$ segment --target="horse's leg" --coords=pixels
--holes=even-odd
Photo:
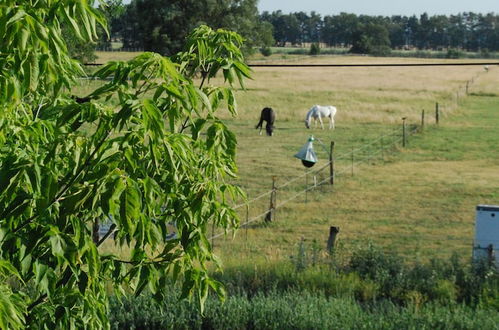
[[[255,128],[257,129],[260,128],[259,135],[263,134],[262,133],[262,128],[263,120],[264,120],[262,115],[258,124],[257,124]]]
[[[320,114],[319,114],[318,118],[320,122],[321,126],[321,129],[324,129],[322,118]]]
[[[333,129],[335,128],[334,124],[334,120],[333,116],[330,116],[330,124],[329,129],[333,128]]]

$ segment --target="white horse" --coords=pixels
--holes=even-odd
[[[315,123],[315,127],[317,127],[317,119],[320,123],[323,130],[324,128],[322,118],[325,117],[330,117],[330,122],[329,129],[335,128],[334,121],[334,117],[337,111],[336,107],[332,106],[328,106],[314,105],[308,112],[306,116],[305,122],[305,126],[310,129],[310,122],[313,117]]]

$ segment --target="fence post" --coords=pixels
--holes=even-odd
[[[438,126],[439,122],[439,106],[438,102],[436,102],[435,111],[435,117],[436,123]]]
[[[331,141],[330,148],[329,156],[330,168],[330,184],[333,185],[334,185],[334,156],[333,158],[334,146],[335,142],[333,141]]]
[[[466,95],[468,95],[469,87],[469,81],[467,81],[466,84]]]
[[[330,227],[328,242],[327,243],[327,249],[329,253],[332,253],[335,243],[337,234],[339,233],[339,227],[333,226]]]
[[[421,115],[421,131],[425,130],[424,129],[425,119],[425,112],[423,108]]]
[[[275,212],[276,188],[275,184],[276,180],[276,178],[274,175],[272,178],[272,191],[270,197],[270,202],[269,209],[266,215],[265,220],[265,221],[270,222],[271,222],[274,220],[275,216]]]
[[[402,117],[402,138],[403,136],[402,143],[402,147],[406,147],[406,118],[408,117]]]

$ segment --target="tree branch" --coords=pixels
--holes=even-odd
[[[202,78],[202,80],[200,84],[199,89],[202,89],[203,86],[207,77],[208,73],[206,70],[201,72]],[[181,130],[180,128],[179,133],[183,133],[183,132],[186,128],[190,126],[191,125],[187,125],[187,123],[189,119],[189,117],[187,117],[182,125]]]
[[[42,214],[55,203],[60,200],[63,195],[73,184],[77,179],[84,169],[90,165],[91,160],[96,154],[105,142],[111,133],[111,130],[106,135],[98,144],[94,150],[91,154],[86,160],[84,164],[82,164],[75,174],[63,188],[59,192],[49,204],[45,208],[42,212],[38,212],[26,220],[20,225],[16,228],[11,231],[15,234],[23,228],[31,223]],[[63,183],[66,179],[67,175],[62,181]]]

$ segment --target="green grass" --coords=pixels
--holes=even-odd
[[[277,210],[275,223],[269,225],[257,220],[233,236],[215,240],[215,251],[227,264],[252,262],[256,260],[277,261],[289,258],[302,238],[318,241],[325,248],[330,225],[340,226],[339,241],[351,248],[370,241],[413,258],[447,257],[456,252],[467,260],[471,255],[476,204],[498,204],[499,154],[495,152],[499,137],[495,132],[499,120],[497,87],[499,83],[499,69],[492,67],[486,73],[481,66],[459,67],[386,68],[254,68],[253,80],[247,81],[247,90],[237,92],[239,115],[234,119],[223,110],[220,114],[237,135],[239,179],[235,182],[247,192],[250,200],[270,190],[273,176],[277,179],[277,204],[288,202]],[[318,169],[326,163],[328,155],[318,142],[322,141],[326,149],[334,139],[338,174],[334,188],[326,185],[297,196],[305,187],[304,168],[294,155],[312,134],[319,140],[314,144],[319,157]],[[354,155],[354,161],[363,160],[363,164],[355,164],[352,177],[351,151],[370,143],[384,134],[401,134],[401,117],[406,117],[409,124],[419,124],[423,108],[426,115],[426,131],[410,138],[407,148],[389,145],[387,140],[379,141]],[[305,129],[303,122],[306,113],[312,104],[332,104],[338,107],[335,130]],[[322,56],[298,58],[295,63],[376,63],[433,62],[429,59],[417,59]],[[276,132],[274,137],[259,136],[254,127],[258,121],[260,109],[269,105],[277,111]],[[245,207],[238,208],[242,223],[264,213],[269,206],[269,197],[265,196],[249,204],[248,214]],[[442,113],[439,127],[435,125],[433,115],[436,101]],[[83,86],[79,95],[86,95],[97,81]],[[318,182],[328,177],[327,170],[317,174]],[[471,83],[468,97],[463,92],[467,81]],[[313,182],[313,175],[308,175],[308,183]]]
[[[199,312],[195,305],[184,301],[179,303],[174,297],[162,302],[162,309],[152,304],[150,297],[146,297],[127,299],[122,306],[112,301],[111,329],[431,329],[498,329],[499,316],[496,312],[485,310],[478,310],[461,305],[447,306],[432,304],[419,308],[414,305],[403,307],[395,305],[389,302],[363,305],[350,298],[327,298],[322,295],[299,291],[280,293],[271,291],[266,294],[260,293],[251,298],[245,295],[233,295],[223,304],[215,298],[208,299],[204,315]]]
[[[408,119],[417,124],[421,108],[412,104],[438,100],[440,96],[447,96],[445,105],[441,102],[442,117],[438,127],[434,124],[433,113],[434,105],[426,108],[426,128],[424,132],[411,137],[407,149],[398,148],[387,150],[383,158],[373,158],[367,165],[355,166],[352,178],[348,153],[353,148],[357,148],[388,132],[400,129],[400,110],[382,111],[390,101],[399,107],[403,100],[396,95],[407,88],[401,85],[398,91],[385,88],[392,95],[389,99],[381,97],[371,87],[353,90],[359,96],[353,100],[365,108],[372,106],[374,110],[359,110],[349,116],[344,115],[354,106],[339,107],[336,131],[304,130],[299,118],[306,110],[294,111],[295,104],[314,104],[313,100],[323,99],[314,91],[299,93],[292,97],[294,91],[291,86],[288,90],[272,89],[276,97],[269,104],[277,107],[277,134],[271,138],[258,136],[253,132],[251,120],[238,119],[228,120],[239,137],[239,153],[240,183],[249,193],[250,199],[271,188],[271,176],[277,176],[277,187],[305,173],[300,162],[292,157],[312,133],[327,145],[333,139],[337,155],[348,155],[345,159],[339,160],[337,166],[344,174],[337,177],[335,189],[326,186],[309,193],[307,199],[302,195],[277,210],[277,221],[270,226],[253,226],[240,230],[235,239],[227,239],[216,242],[216,251],[230,263],[236,260],[281,260],[289,256],[301,237],[318,240],[325,248],[329,226],[334,225],[341,227],[339,239],[352,248],[369,240],[413,258],[447,257],[454,253],[469,259],[474,235],[473,227],[476,204],[498,204],[499,155],[493,151],[499,137],[495,132],[499,117],[497,110],[498,97],[480,91],[490,89],[491,77],[487,77],[482,83],[475,82],[473,95],[460,97],[458,106],[452,98],[454,92],[451,88],[433,91],[425,87],[409,93],[411,97],[404,104],[411,112]],[[282,189],[278,189],[278,201],[284,201],[305,188],[305,177]],[[251,204],[248,219],[265,212],[269,202],[266,197]],[[320,159],[319,166],[327,160],[327,154],[316,144]],[[454,80],[449,84],[459,86],[458,80]],[[247,93],[253,95],[265,92],[251,91]],[[356,153],[355,158],[369,156]],[[241,212],[243,223],[247,213]]]

